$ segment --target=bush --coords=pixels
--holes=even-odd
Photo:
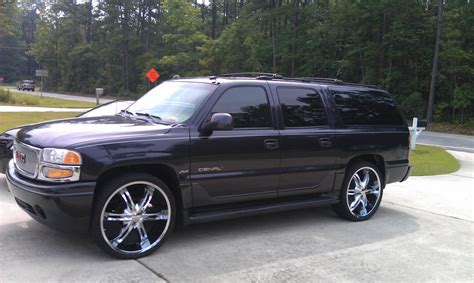
[[[0,89],[0,102],[7,103],[8,103],[13,100],[12,96],[9,91],[4,89]]]
[[[40,103],[40,98],[35,96],[18,94],[16,95],[12,95],[8,89],[7,90],[3,89],[0,89],[0,102],[5,103],[3,104],[22,105],[39,105]]]

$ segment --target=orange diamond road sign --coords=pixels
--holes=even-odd
[[[145,76],[147,77],[150,82],[150,83],[154,83],[155,81],[159,79],[160,75],[154,68],[151,68],[146,74]]]

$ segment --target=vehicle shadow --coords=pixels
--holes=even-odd
[[[271,262],[324,254],[338,250],[347,249],[406,236],[418,230],[419,226],[415,217],[394,206],[387,207],[382,205],[377,213],[371,220],[363,222],[351,222],[340,219],[329,207],[292,211],[182,227],[177,227],[167,242],[154,254],[138,261],[118,261],[110,257],[97,248],[88,236],[71,234],[52,230],[32,220],[10,223],[6,223],[0,219],[0,252],[7,260],[0,265],[0,279],[28,279],[32,277],[18,277],[18,270],[28,265],[28,272],[43,274],[43,279],[110,279],[142,278],[146,274],[153,276],[152,272],[145,272],[144,264],[158,273],[164,273],[169,281],[188,281],[207,278],[214,275],[264,265]],[[62,268],[53,269],[58,263]]]
[[[168,281],[183,281],[204,280],[219,274],[254,268],[279,261],[283,261],[310,256],[324,255],[335,251],[356,248],[360,246],[401,239],[420,229],[415,217],[393,206],[381,206],[378,212],[371,220],[363,222],[352,222],[340,219],[329,207],[325,207],[250,217],[178,228],[165,245],[156,253],[141,260],[153,269],[159,272],[166,272]]]

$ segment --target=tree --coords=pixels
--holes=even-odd
[[[13,8],[12,16],[4,11],[0,20],[0,61],[0,71],[6,73],[9,80],[31,74],[34,64],[25,64],[24,48],[28,48],[29,61],[36,61],[44,68],[49,70],[48,87],[57,90],[91,92],[97,86],[104,87],[109,95],[140,96],[151,87],[143,75],[151,67],[156,68],[165,80],[175,74],[190,76],[249,71],[272,72],[295,77],[311,76],[336,78],[351,82],[379,85],[394,95],[409,117],[427,115],[425,110],[436,85],[436,99],[432,99],[432,120],[470,123],[472,119],[473,106],[471,93],[474,80],[474,2],[465,0],[448,0],[444,6],[436,5],[436,1],[402,0],[265,0],[213,0],[207,1],[185,0],[115,0],[99,1],[96,6],[87,1],[62,1],[38,5],[35,12],[26,4]],[[442,16],[443,33],[436,41],[436,15]],[[436,71],[432,72],[434,58],[439,58]],[[435,56],[434,45],[438,46],[439,56]],[[39,4],[42,0],[27,0]]]
[[[434,99],[436,83],[437,70],[439,58],[439,53],[441,36],[441,32],[443,12],[443,0],[438,0],[438,8],[437,21],[436,38],[434,55],[431,79],[429,99],[428,101],[427,118],[428,123],[432,123],[432,116]]]
[[[25,64],[24,66],[25,59],[24,52],[27,48],[21,40],[21,22],[19,9],[14,2],[7,1],[0,5],[0,77],[3,77],[5,82],[13,82],[20,79],[22,74],[25,72]]]

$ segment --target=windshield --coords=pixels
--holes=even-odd
[[[151,90],[141,98],[137,102],[130,106],[127,110],[135,114],[139,114],[139,113],[151,115],[166,123],[182,123],[189,119],[197,110],[206,97],[215,90],[217,86],[210,84],[202,83],[172,81],[170,82],[165,82]]]

